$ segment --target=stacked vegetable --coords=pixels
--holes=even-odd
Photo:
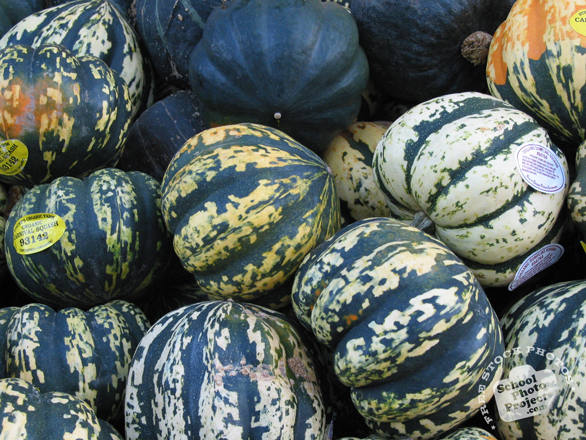
[[[299,0],[53,0],[15,3],[0,0],[0,353],[0,438],[193,439],[576,439],[584,435],[586,370],[581,337],[586,198],[585,189],[586,1],[462,0],[420,2]],[[529,368],[542,379],[539,414],[522,413],[532,402],[518,403],[505,385],[520,378],[522,387],[537,376],[517,376]]]

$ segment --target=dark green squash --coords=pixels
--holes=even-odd
[[[153,76],[151,71],[152,67],[142,53],[141,43],[138,36],[126,19],[108,0],[78,0],[40,10],[20,21],[0,39],[0,49],[17,43],[37,47],[43,44],[59,44],[71,51],[76,56],[91,55],[101,59],[125,81],[128,87],[132,108],[132,114],[135,118],[152,100]]]
[[[116,72],[111,69],[100,59],[92,56],[75,56],[71,51],[60,45],[46,44],[37,47],[16,44],[0,49],[0,150],[3,154],[0,163],[0,182],[29,186],[50,182],[57,177],[66,176],[80,177],[101,168],[114,165],[120,157],[131,121],[132,109],[127,85]]]
[[[211,126],[248,122],[274,127],[286,133],[305,146],[317,152],[323,151],[338,132],[354,122],[360,110],[362,93],[368,84],[369,74],[368,63],[358,40],[356,25],[348,11],[340,4],[315,0],[234,0],[221,7],[214,9],[207,19],[202,38],[192,52],[189,64],[190,86],[203,103],[204,120]]]
[[[21,378],[32,383],[43,393],[51,391],[65,392],[87,402],[99,418],[113,422],[122,416],[125,386],[131,359],[138,344],[150,326],[149,322],[143,312],[136,306],[128,302],[117,300],[90,309],[86,312],[76,308],[67,308],[56,311],[46,305],[33,303],[20,307],[0,309],[0,378],[5,377]]]
[[[373,432],[391,440],[403,436],[421,439],[435,438],[473,416],[480,409],[479,386],[485,386],[487,401],[492,395],[492,384],[500,379],[501,369],[496,367],[485,376],[485,370],[495,356],[503,354],[503,339],[497,316],[482,288],[472,273],[446,245],[417,229],[392,218],[369,218],[348,225],[310,252],[296,273],[291,301],[298,319],[320,342],[334,349],[333,370],[340,381],[349,388],[353,403]]]
[[[340,207],[333,178],[326,165],[316,154],[279,130],[255,124],[242,123],[204,130],[187,141],[170,163],[162,183],[162,210],[168,228],[173,235],[174,248],[184,267],[193,274],[201,289],[209,299],[236,299],[244,301],[255,301],[283,286],[290,280],[304,257],[313,248],[340,228]],[[284,288],[282,300],[289,300],[289,292]]]
[[[367,55],[371,70],[371,77],[377,88],[391,96],[413,102],[420,102],[446,94],[465,91],[476,91],[485,92],[487,88],[485,74],[486,59],[491,35],[506,17],[515,0],[464,0],[407,2],[399,0],[352,0],[351,12],[358,25],[361,44]],[[473,54],[471,62],[462,55],[471,49]],[[475,55],[477,48],[483,55]]]
[[[134,121],[130,127],[122,156],[117,164],[118,168],[128,171],[142,171],[152,176],[158,181],[162,181],[163,176],[172,158],[188,139],[207,128],[202,120],[200,104],[198,99],[191,91],[182,90],[175,92],[156,102],[148,108]]]
[[[9,270],[21,288],[37,301],[56,307],[78,307],[83,309],[117,299],[138,299],[148,286],[163,273],[172,253],[171,237],[166,229],[160,208],[160,184],[152,177],[140,172],[124,172],[112,167],[97,171],[82,179],[67,177],[58,178],[49,184],[38,185],[27,192],[11,211],[6,226],[6,251]],[[32,229],[19,227],[29,215],[47,219],[38,221]],[[60,230],[62,235],[53,236]]]
[[[20,1],[8,0],[0,0],[0,38],[17,23],[21,20],[35,12],[39,11],[45,7],[45,0],[24,0]]]
[[[322,440],[326,438],[327,415],[316,360],[312,357],[306,338],[295,319],[281,313],[250,304],[231,301],[205,301],[168,313],[153,325],[139,344],[131,364],[127,384],[125,406],[127,440],[146,440],[187,438],[202,439],[258,440],[265,439],[293,439]]]
[[[96,440],[124,440],[123,436],[109,423],[97,417],[95,413],[87,403],[67,393],[59,392],[52,392],[42,393],[32,384],[22,379],[12,378],[0,379],[0,422],[2,436],[8,439],[47,440],[68,440],[74,438],[80,438]]]

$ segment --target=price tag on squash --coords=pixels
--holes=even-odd
[[[6,140],[1,142],[0,143],[0,175],[15,175],[22,171],[28,159],[28,149],[20,140]]]
[[[508,290],[511,291],[538,273],[557,262],[564,253],[564,249],[562,245],[554,243],[555,244],[549,244],[544,246],[525,259],[517,271],[514,280],[508,285]]]
[[[58,241],[65,231],[65,222],[61,217],[55,214],[45,213],[29,214],[21,218],[17,221],[14,227],[13,238],[13,244],[15,249],[18,253],[23,255],[36,253],[48,248]]]
[[[563,165],[557,155],[549,148],[543,145],[535,143],[529,143],[523,145],[516,150],[515,156],[517,167],[524,181],[529,185],[538,191],[551,194],[561,191],[565,188],[566,178]]]
[[[573,29],[578,33],[586,37],[586,9],[582,9],[571,16],[570,20],[570,24]]]

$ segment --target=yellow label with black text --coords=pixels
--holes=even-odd
[[[22,171],[28,159],[28,149],[21,141],[12,139],[14,140],[7,140],[0,142],[0,175],[15,175]]]
[[[31,254],[39,252],[50,247],[60,239],[65,230],[65,222],[61,217],[55,214],[45,213],[29,214],[21,218],[16,223],[13,230],[13,242],[15,250],[20,254]]]
[[[586,9],[582,9],[574,14],[570,19],[570,24],[573,29],[580,34],[586,36]]]

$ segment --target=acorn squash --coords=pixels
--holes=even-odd
[[[231,301],[206,301],[184,307],[166,314],[153,325],[139,344],[131,364],[127,383],[125,405],[127,439],[153,440],[165,438],[222,439],[238,440],[285,439],[323,440],[326,436],[326,410],[315,362],[306,344],[306,339],[295,320],[281,313],[247,303]]]
[[[305,254],[340,228],[340,207],[333,177],[324,162],[313,152],[279,130],[255,124],[242,123],[204,130],[187,141],[171,161],[162,181],[162,210],[167,226],[173,237],[174,249],[184,267],[192,273],[207,299],[236,299],[244,301],[256,301],[285,285],[293,276]],[[281,297],[288,302],[290,292],[284,288]]]
[[[8,268],[20,287],[31,297],[40,302],[56,307],[78,307],[84,309],[116,299],[134,300],[140,297],[148,286],[163,273],[173,252],[171,238],[165,226],[160,207],[160,184],[152,177],[140,172],[124,172],[112,167],[97,171],[82,179],[64,177],[56,179],[51,183],[36,186],[28,191],[11,211],[6,226],[6,251]]]
[[[480,386],[486,387],[486,400],[491,398],[491,384],[500,379],[500,368],[484,371],[495,357],[503,353],[503,339],[497,316],[476,278],[447,246],[418,229],[392,218],[369,218],[348,225],[310,252],[296,273],[292,295],[292,302],[295,314],[303,325],[321,342],[334,350],[333,368],[337,378],[350,389],[352,401],[373,432],[390,440],[402,436],[424,439],[435,438],[474,415],[482,405],[478,397]]]
[[[57,44],[45,44],[37,47],[15,44],[0,50],[0,177],[0,182],[28,186],[52,182],[55,178],[64,176],[81,177],[103,167],[113,166],[120,157],[131,121],[131,108],[128,87],[119,75],[98,58],[91,56],[76,56],[69,50]]]
[[[123,398],[130,361],[139,342],[146,332],[150,324],[143,312],[136,306],[128,302],[117,300],[90,309],[86,312],[76,308],[68,308],[57,311],[43,304],[31,303],[24,306],[0,309],[0,345],[3,349],[0,364],[0,377],[20,378],[32,383],[43,393],[54,391],[66,392],[88,403],[99,418],[112,422],[123,415]]]
[[[564,209],[569,183],[569,167],[564,153],[553,144],[546,130],[528,115],[502,100],[476,92],[463,92],[432,99],[411,108],[392,124],[376,148],[373,164],[376,181],[391,203],[391,210],[401,219],[412,219],[417,212],[424,214],[435,227],[435,236],[441,240],[461,258],[476,263],[471,267],[484,287],[509,285],[523,262],[516,260],[513,268],[509,263],[523,255],[529,255],[558,240],[565,213]]]
[[[192,89],[203,103],[203,117],[209,126],[251,122],[280,129],[314,152],[322,152],[338,132],[354,122],[361,108],[362,94],[369,81],[369,66],[364,52],[359,44],[356,24],[346,8],[337,3],[317,0],[233,0],[213,10],[207,19],[202,37],[191,53],[189,64],[189,80]]]
[[[0,0],[0,38],[17,23],[29,15],[42,9],[45,7],[45,0],[25,0],[21,1],[5,0]]]

